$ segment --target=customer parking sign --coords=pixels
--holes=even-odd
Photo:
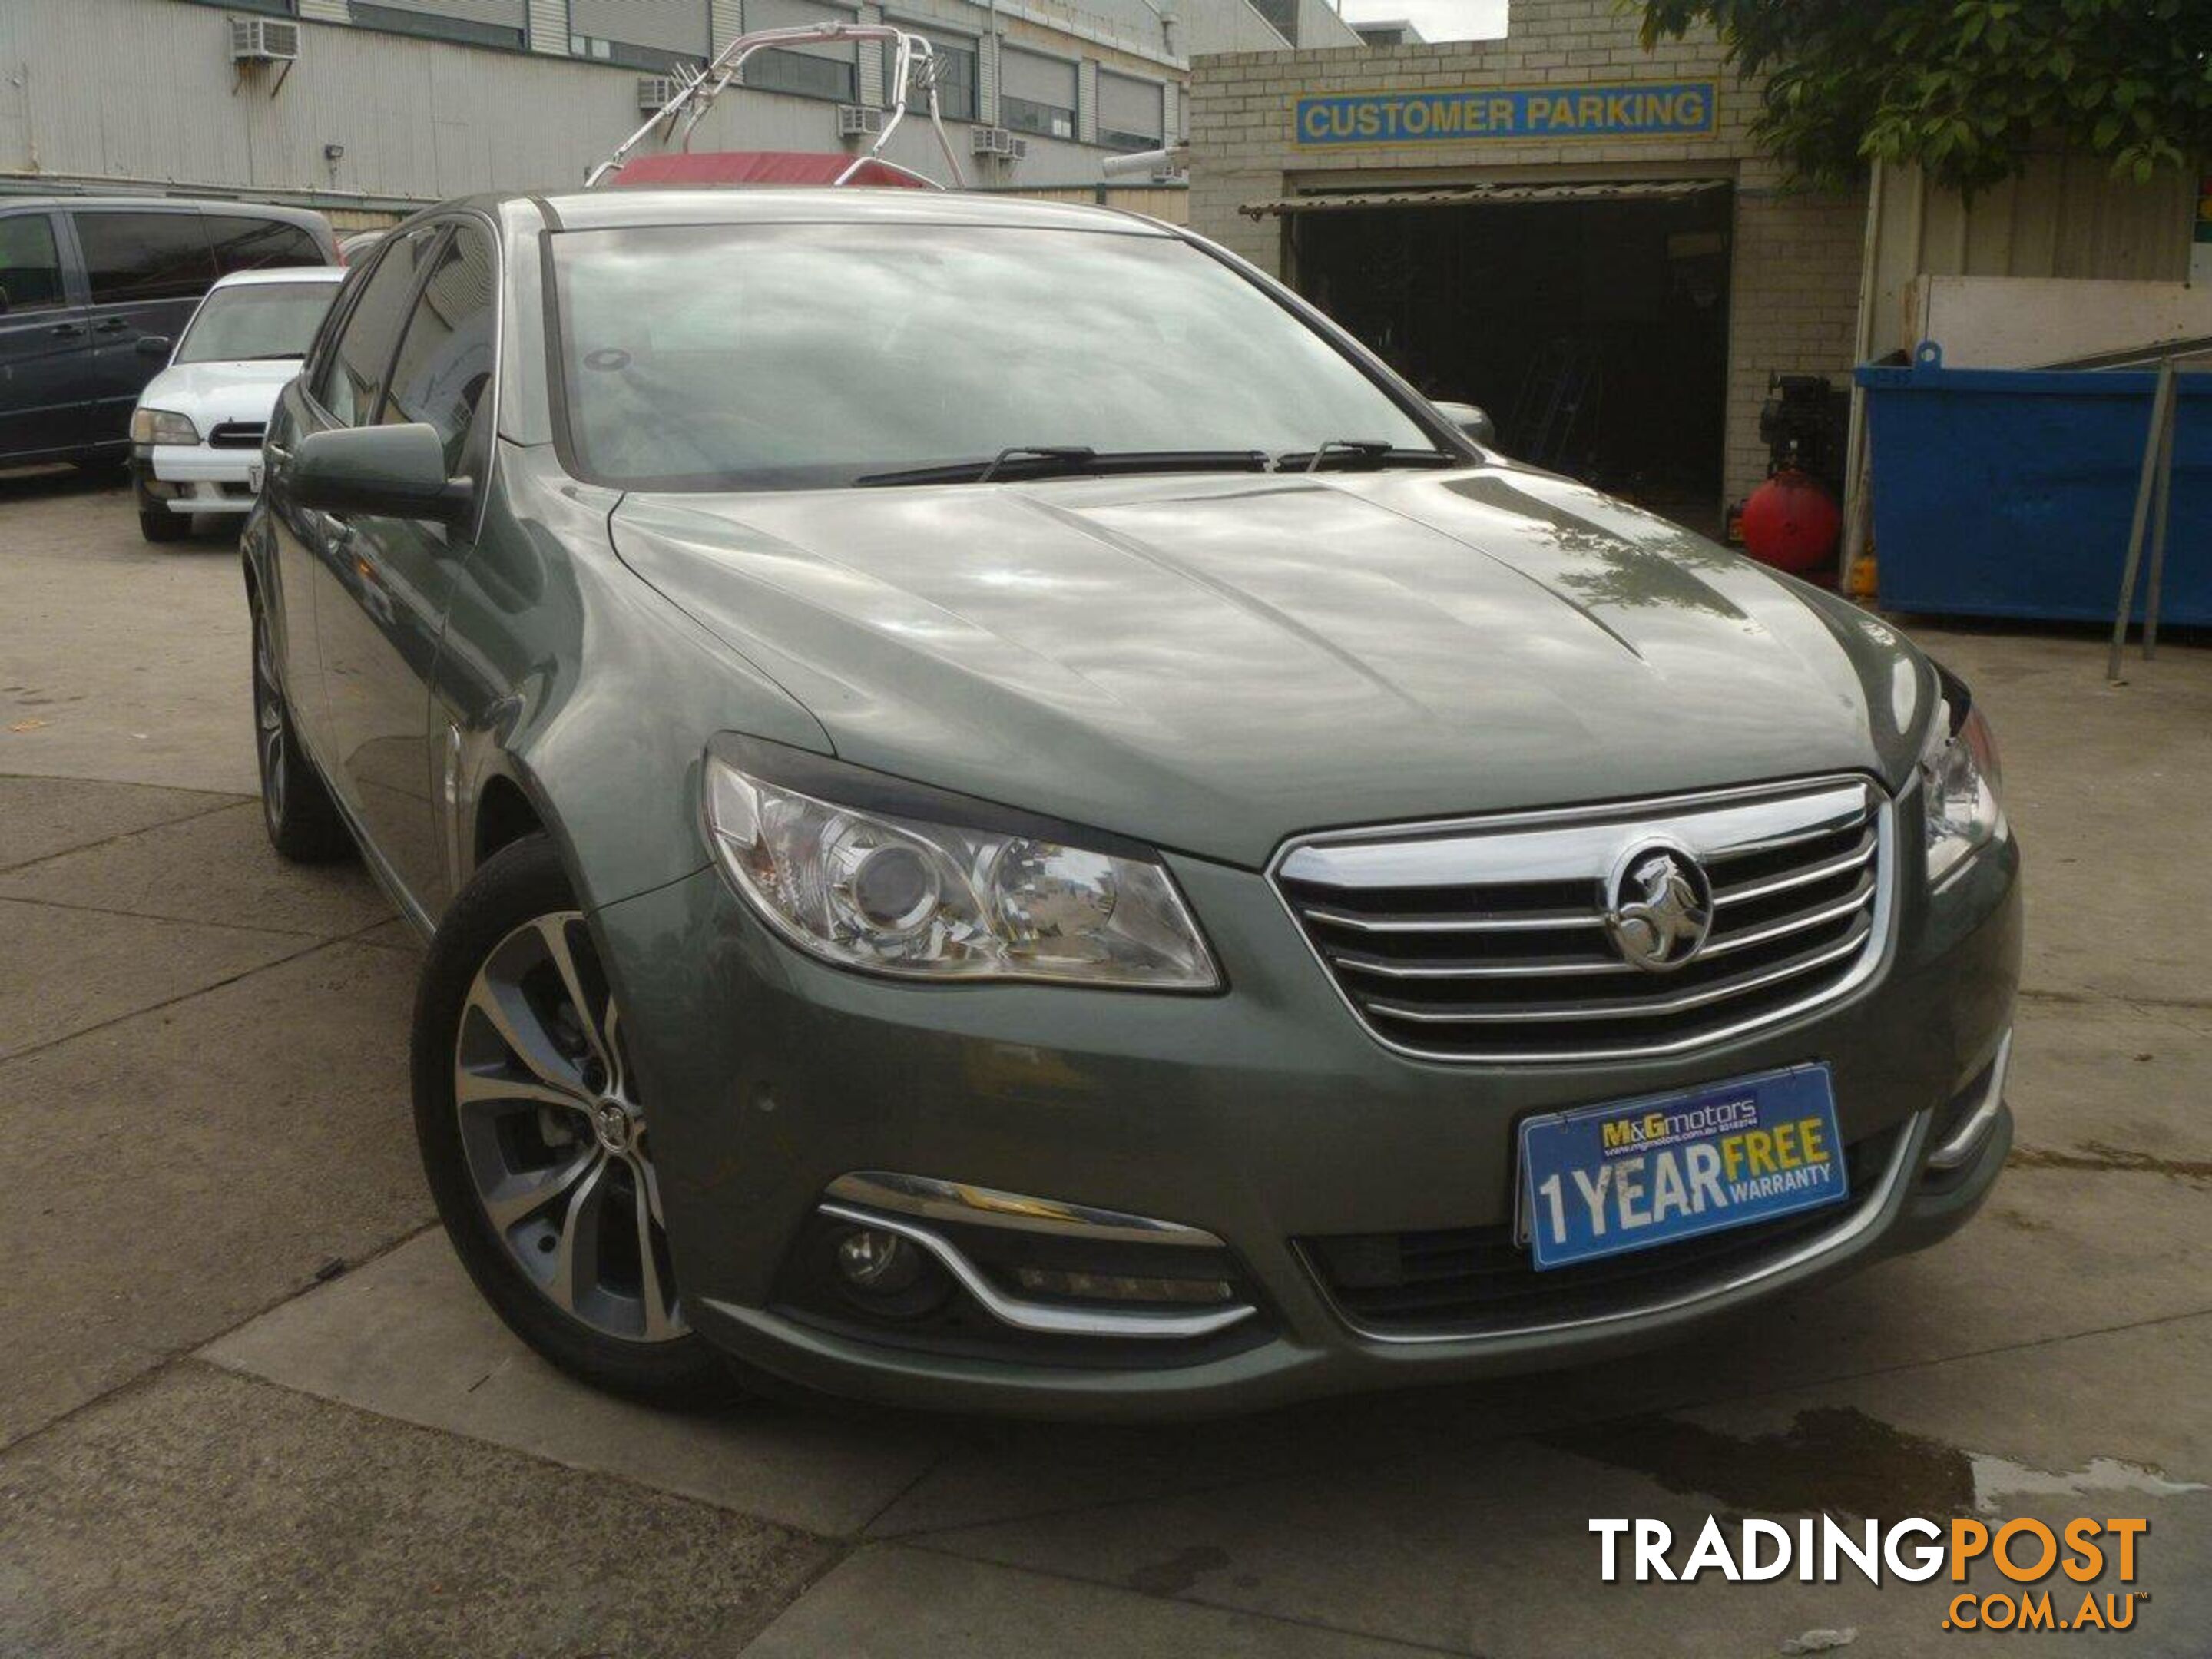
[[[1489,140],[1543,140],[1709,136],[1716,130],[1717,84],[1711,81],[1679,82],[1383,91],[1301,96],[1295,106],[1294,138],[1300,146],[1435,143]]]

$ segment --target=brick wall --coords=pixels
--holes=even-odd
[[[1611,0],[1513,0],[1506,40],[1433,46],[1222,54],[1194,59],[1189,99],[1192,228],[1279,275],[1283,222],[1240,214],[1240,206],[1366,174],[1362,183],[1426,183],[1510,178],[1728,177],[1736,181],[1724,487],[1730,500],[1747,493],[1764,476],[1767,455],[1756,434],[1759,411],[1771,373],[1845,374],[1853,364],[1866,201],[1782,193],[1778,167],[1755,149],[1747,135],[1758,94],[1725,66],[1720,43],[1709,36],[1643,49],[1633,18]],[[1715,131],[1693,138],[1492,140],[1300,149],[1292,139],[1293,100],[1308,93],[1697,79],[1720,83]]]

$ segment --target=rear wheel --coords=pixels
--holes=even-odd
[[[593,1385],[667,1407],[702,1404],[737,1393],[734,1375],[687,1322],[669,1251],[649,1123],[613,994],[555,848],[541,835],[506,847],[480,870],[455,902],[433,941],[418,994],[413,1033],[413,1086],[417,1136],[426,1174],[445,1227],[465,1267],[504,1322],[543,1357]]]
[[[274,653],[266,621],[258,603],[252,609],[253,662],[252,684],[258,759],[265,828],[273,848],[286,860],[305,863],[331,862],[353,852],[351,839],[320,775],[298,744],[275,668]]]

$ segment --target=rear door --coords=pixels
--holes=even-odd
[[[50,211],[33,210],[0,216],[0,459],[74,449],[90,442],[90,337],[83,305],[70,293],[59,220]]]
[[[430,690],[454,576],[473,546],[474,526],[365,515],[353,516],[345,544],[349,569],[339,573],[354,603],[337,603],[319,611],[322,653],[340,763],[366,828],[403,883],[433,916],[443,909],[451,875],[434,802],[440,756],[432,737]],[[495,369],[497,270],[492,233],[482,222],[465,218],[432,250],[376,411],[383,424],[427,422],[443,441],[447,476],[484,482],[490,451],[490,391]]]
[[[140,391],[162,366],[163,354],[139,349],[140,340],[156,337],[173,342],[215,278],[216,270],[205,227],[196,207],[183,204],[177,208],[74,209],[69,213],[83,261],[89,292],[88,316],[92,349],[92,429],[99,441],[124,440]]]

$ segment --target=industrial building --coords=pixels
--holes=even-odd
[[[1158,149],[1184,131],[1188,58],[1198,53],[1357,42],[1322,0],[13,0],[0,7],[0,191],[98,190],[243,195],[322,208],[343,228],[389,222],[395,214],[468,191],[574,185],[673,89],[671,77],[701,64],[740,32],[825,21],[891,21],[932,41],[944,111],[971,184],[999,189],[1097,188],[1107,155]],[[839,151],[872,143],[891,100],[885,51],[844,43],[774,52],[747,65],[743,92],[720,100],[694,140],[696,149]],[[917,122],[893,135],[888,158],[941,173],[935,142]],[[1179,218],[1180,190],[1146,191],[1140,179],[1115,195]]]
[[[1775,375],[1829,376],[1840,398],[1854,364],[1911,347],[1927,328],[1931,278],[1967,278],[1976,315],[2014,318],[2012,363],[2048,362],[2095,347],[2100,321],[2129,344],[2136,313],[2172,310],[2189,273],[2197,181],[2167,176],[2146,187],[2113,180],[2101,159],[2040,155],[2023,179],[1965,201],[1892,168],[1848,196],[1795,192],[1748,134],[1759,102],[1711,34],[1644,49],[1637,12],[1607,0],[1514,0],[1503,40],[1386,45],[1387,26],[1360,46],[1306,51],[1239,49],[1196,62],[1189,96],[1191,225],[1286,279],[1354,330],[1432,395],[1482,403],[1498,420],[1505,448],[1717,529],[1722,505],[1755,487],[1771,463],[1759,419]],[[2103,278],[2087,298],[2069,284],[1992,289],[1991,282]]]

